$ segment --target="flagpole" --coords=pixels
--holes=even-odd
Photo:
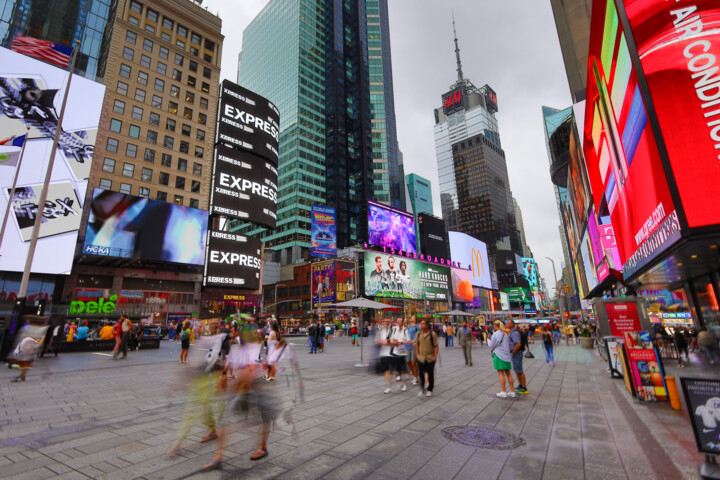
[[[46,201],[57,149],[62,128],[62,124],[74,69],[80,42],[77,40],[72,57],[67,84],[62,103],[47,169],[43,186],[38,203],[38,208],[33,228],[24,271],[18,295],[18,299],[25,297],[39,232],[43,217],[45,203]]]
[[[29,136],[30,128],[28,125],[26,134],[24,139],[15,173],[14,178],[9,197],[6,207],[1,227],[0,228],[0,247],[4,238],[4,234],[6,227],[7,221],[11,207],[15,192],[18,178],[28,138]]]

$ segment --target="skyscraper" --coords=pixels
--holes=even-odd
[[[512,197],[515,218],[516,226],[520,236],[520,239],[522,254],[523,257],[533,257],[531,250],[527,242],[523,219],[521,210],[514,196],[513,198]]]
[[[414,173],[406,176],[407,187],[409,192],[410,200],[412,209],[412,213],[416,216],[421,213],[426,213],[433,214],[432,190],[430,181]]]
[[[275,232],[239,224],[234,227],[248,233],[261,235],[267,247],[279,250],[281,263],[292,263],[305,257],[310,245],[310,208],[314,203],[334,207],[337,213],[338,248],[356,244],[367,238],[366,204],[368,200],[375,200],[401,208],[404,194],[396,135],[387,7],[387,0],[368,0],[364,2],[342,2],[338,0],[271,0],[244,31],[238,83],[272,101],[279,109],[281,118],[278,207],[278,223]]]

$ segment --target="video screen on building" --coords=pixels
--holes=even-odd
[[[93,193],[82,254],[198,265],[203,265],[205,254],[206,236],[208,228],[208,211],[202,210],[96,188]]]
[[[388,248],[404,252],[416,253],[416,237],[415,223],[413,215],[373,202],[368,202],[368,243],[375,246]]]
[[[422,213],[417,215],[418,228],[420,236],[420,249],[422,254],[433,257],[442,258],[450,258],[448,250],[448,239],[444,220],[425,213]]]
[[[0,271],[23,272],[32,232],[38,210],[38,204],[45,179],[68,76],[67,71],[4,48],[0,49],[0,208],[4,213],[9,203],[10,210],[6,228],[0,247]],[[31,273],[69,274],[72,266],[93,154],[105,89],[103,85],[75,75],[72,79],[45,205]],[[11,199],[12,184],[19,164],[16,189]],[[22,144],[26,146],[21,160]]]
[[[456,268],[451,268],[451,281],[453,292],[453,300],[456,302],[469,303],[473,302],[474,294],[474,290],[472,284],[472,279],[473,275],[471,270]]]
[[[469,235],[460,232],[448,231],[451,260],[458,263],[463,267],[471,270],[473,276],[472,285],[489,289],[493,289],[492,284],[490,268],[486,244]]]
[[[236,287],[251,290],[257,290],[260,286],[260,278],[262,266],[262,242],[256,238],[242,235],[231,232],[218,231],[208,230],[205,264],[203,279],[203,285],[209,286]]]
[[[534,258],[528,257],[522,257],[522,262],[523,274],[528,281],[531,290],[539,285],[538,284],[537,267]]]
[[[311,210],[311,256],[321,258],[331,258],[336,256],[337,252],[336,212],[334,207],[312,205]]]
[[[365,296],[380,297],[437,300],[448,300],[450,281],[450,268],[442,266],[370,251],[365,251],[364,256],[364,266]]]

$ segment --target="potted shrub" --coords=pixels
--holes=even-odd
[[[583,324],[579,330],[580,342],[583,348],[593,349],[594,345],[594,339],[591,334],[590,330],[586,324]]]

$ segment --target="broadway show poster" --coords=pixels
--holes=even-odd
[[[329,261],[312,264],[312,307],[317,308],[334,303],[335,297],[334,262]]]
[[[716,455],[720,454],[720,379],[680,378],[681,383],[699,451],[709,454]]]
[[[355,284],[356,286],[356,265],[354,262],[344,261],[335,261],[335,288],[336,302],[338,303],[350,300],[355,298],[356,292]]]
[[[641,401],[667,401],[667,393],[662,366],[656,351],[653,347],[650,332],[625,332],[624,337],[628,363],[630,367],[630,375],[638,397]]]
[[[623,362],[621,356],[621,351],[622,347],[616,340],[610,341],[606,339],[606,343],[609,363],[610,366],[611,376],[618,378],[622,378],[624,374],[623,373]]]
[[[370,251],[366,251],[364,263],[365,295],[372,297],[376,297],[439,300],[444,301],[448,300],[450,282],[450,268],[447,267]]]
[[[335,257],[337,253],[336,234],[336,213],[335,208],[322,206],[313,205],[311,208],[311,256],[321,258],[330,258]]]
[[[610,302],[605,304],[611,335],[622,337],[625,332],[639,332],[642,328],[638,314],[637,305],[633,302],[624,303],[616,302]]]

